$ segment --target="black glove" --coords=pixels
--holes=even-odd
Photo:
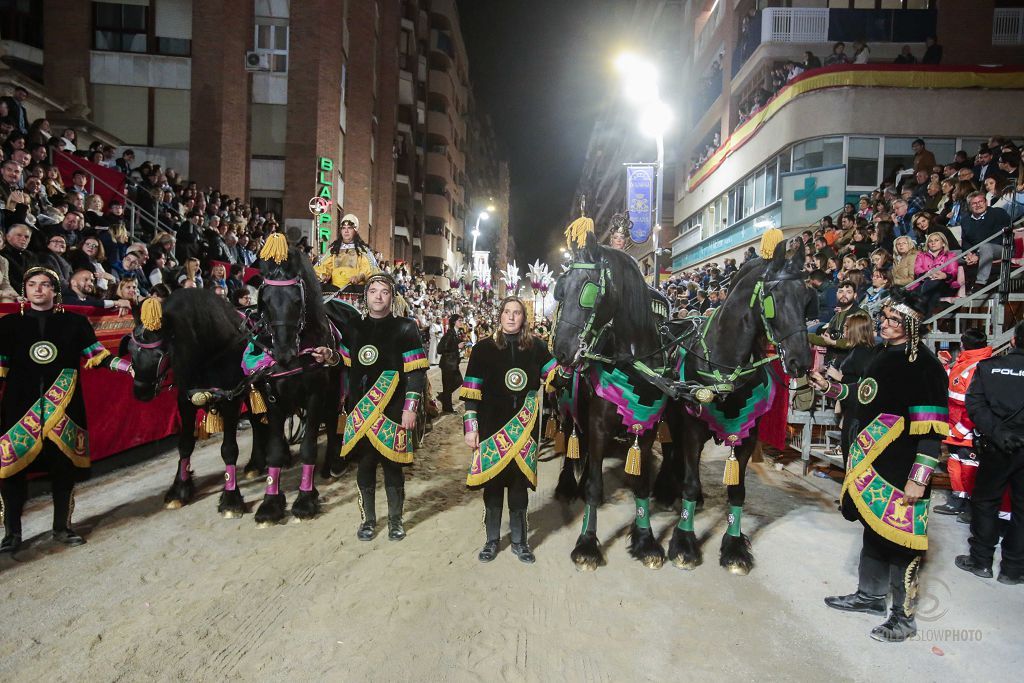
[[[1001,448],[1008,453],[1014,453],[1024,451],[1024,435],[1006,430],[1007,434],[1002,435],[1001,444]]]

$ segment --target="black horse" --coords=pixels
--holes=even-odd
[[[171,370],[178,390],[178,408],[181,424],[178,440],[179,462],[175,478],[164,499],[166,508],[178,508],[194,499],[195,488],[190,469],[190,460],[196,441],[194,429],[198,409],[189,398],[196,392],[214,388],[231,389],[243,384],[242,356],[248,339],[241,326],[242,319],[229,303],[209,290],[181,289],[170,295],[160,310],[155,299],[144,303],[153,319],[144,326],[136,312],[136,324],[127,342],[134,372],[133,392],[136,400],[151,401],[164,386]],[[207,406],[207,410],[216,410],[223,421],[223,437],[221,455],[226,467],[225,483],[217,510],[226,517],[236,517],[245,511],[244,501],[236,486],[235,469],[239,451],[236,434],[242,400],[234,396]],[[252,452],[245,472],[259,473],[266,468],[266,426],[250,415],[253,431]]]
[[[558,303],[551,348],[560,365],[581,371],[578,386],[581,422],[585,437],[580,460],[583,471],[580,484],[585,504],[583,527],[570,557],[579,569],[593,570],[604,562],[597,534],[597,508],[603,503],[603,460],[614,448],[614,437],[623,435],[627,421],[633,427],[626,436],[639,451],[639,461],[631,474],[627,457],[627,479],[635,498],[637,512],[631,529],[629,553],[649,568],[661,568],[665,552],[651,531],[648,513],[652,451],[658,415],[665,399],[661,391],[641,381],[634,368],[634,361],[641,360],[655,367],[661,363],[660,335],[652,307],[654,297],[634,260],[623,252],[599,245],[591,233],[584,246],[576,251],[574,261],[556,284],[555,297]],[[631,394],[639,400],[630,406],[621,396]]]
[[[264,280],[259,292],[258,309],[261,329],[255,341],[265,350],[270,367],[266,369],[259,383],[266,393],[270,428],[268,451],[268,483],[264,499],[254,517],[260,526],[280,523],[285,516],[286,500],[279,488],[280,471],[288,459],[285,421],[300,408],[304,411],[304,432],[300,446],[301,480],[298,494],[292,505],[292,514],[298,519],[310,519],[319,513],[319,495],[312,479],[317,457],[317,441],[320,425],[327,424],[327,462],[337,461],[341,446],[338,424],[341,384],[340,356],[334,330],[326,314],[319,282],[306,255],[299,248],[288,248],[283,234],[273,234],[261,252],[261,272]],[[333,349],[335,358],[334,366],[319,365],[313,357],[313,350],[322,347]],[[272,245],[277,248],[276,254],[267,251]]]
[[[781,243],[770,260],[755,258],[748,262],[733,276],[727,300],[709,317],[683,320],[677,359],[678,379],[705,386],[704,403],[672,401],[665,415],[672,435],[674,457],[663,459],[663,467],[674,467],[674,480],[682,483],[682,505],[679,523],[673,532],[668,557],[678,568],[693,569],[703,560],[693,525],[694,512],[702,499],[699,466],[703,446],[711,437],[732,448],[724,477],[729,505],[728,526],[720,547],[720,565],[737,574],[748,574],[754,563],[749,538],[741,532],[741,515],[745,497],[744,481],[747,464],[757,442],[757,421],[772,405],[774,392],[767,348],[774,346],[788,375],[796,377],[806,374],[812,364],[812,353],[806,337],[805,314],[812,292],[804,284],[804,253],[797,248],[788,259]]]

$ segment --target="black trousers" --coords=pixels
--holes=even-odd
[[[508,508],[511,512],[526,511],[528,504],[528,495],[529,485],[526,478],[514,463],[509,463],[501,473],[482,486],[485,508],[492,509],[503,509],[505,490],[508,489]]]
[[[355,447],[355,455],[358,459],[356,478],[360,489],[376,489],[378,464],[383,472],[384,486],[388,488],[404,488],[404,477],[401,465],[382,456],[373,446],[365,436]]]
[[[871,596],[890,596],[893,609],[902,611],[909,616],[913,616],[916,589],[918,569],[924,553],[899,546],[880,537],[869,529],[865,527],[859,565],[859,578],[858,587],[861,592]]]
[[[441,367],[442,383],[442,389],[440,399],[442,405],[442,409],[449,412],[453,411],[452,394],[460,388],[463,382],[463,376],[457,367],[452,369]]]
[[[1024,577],[1024,452],[1010,453],[989,446],[980,451],[974,491],[970,499],[972,517],[969,543],[971,557],[979,564],[990,567],[993,562],[995,547],[999,540],[1000,522],[998,514],[1004,492],[1009,486],[1011,499],[1011,522],[1002,542],[1002,557],[1001,572],[1011,577]]]
[[[7,478],[0,480],[0,500],[2,498],[5,535],[21,535],[22,531],[21,519],[28,496],[28,473],[42,471],[48,473],[51,479],[51,492],[53,504],[53,531],[66,530],[69,526],[73,508],[72,500],[73,490],[76,481],[82,479],[87,470],[75,467],[70,461],[54,444],[47,441],[31,466]]]

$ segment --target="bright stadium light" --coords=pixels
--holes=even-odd
[[[656,138],[663,136],[673,121],[673,113],[670,107],[664,102],[658,100],[645,105],[640,113],[639,126],[642,133],[647,137]]]

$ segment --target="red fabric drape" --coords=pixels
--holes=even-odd
[[[124,174],[115,168],[110,168],[93,163],[81,157],[74,156],[64,152],[55,151],[54,156],[54,163],[60,171],[62,180],[66,188],[72,186],[73,175],[75,171],[84,169],[88,173],[94,175],[97,179],[94,184],[90,181],[86,186],[87,191],[93,192],[103,198],[105,207],[109,205],[111,200],[115,198],[124,204],[126,183]]]
[[[777,359],[771,362],[769,367],[773,370],[773,381],[776,385],[774,399],[771,407],[758,423],[758,440],[781,451],[786,448],[789,400],[789,377],[785,373],[781,361]]]

